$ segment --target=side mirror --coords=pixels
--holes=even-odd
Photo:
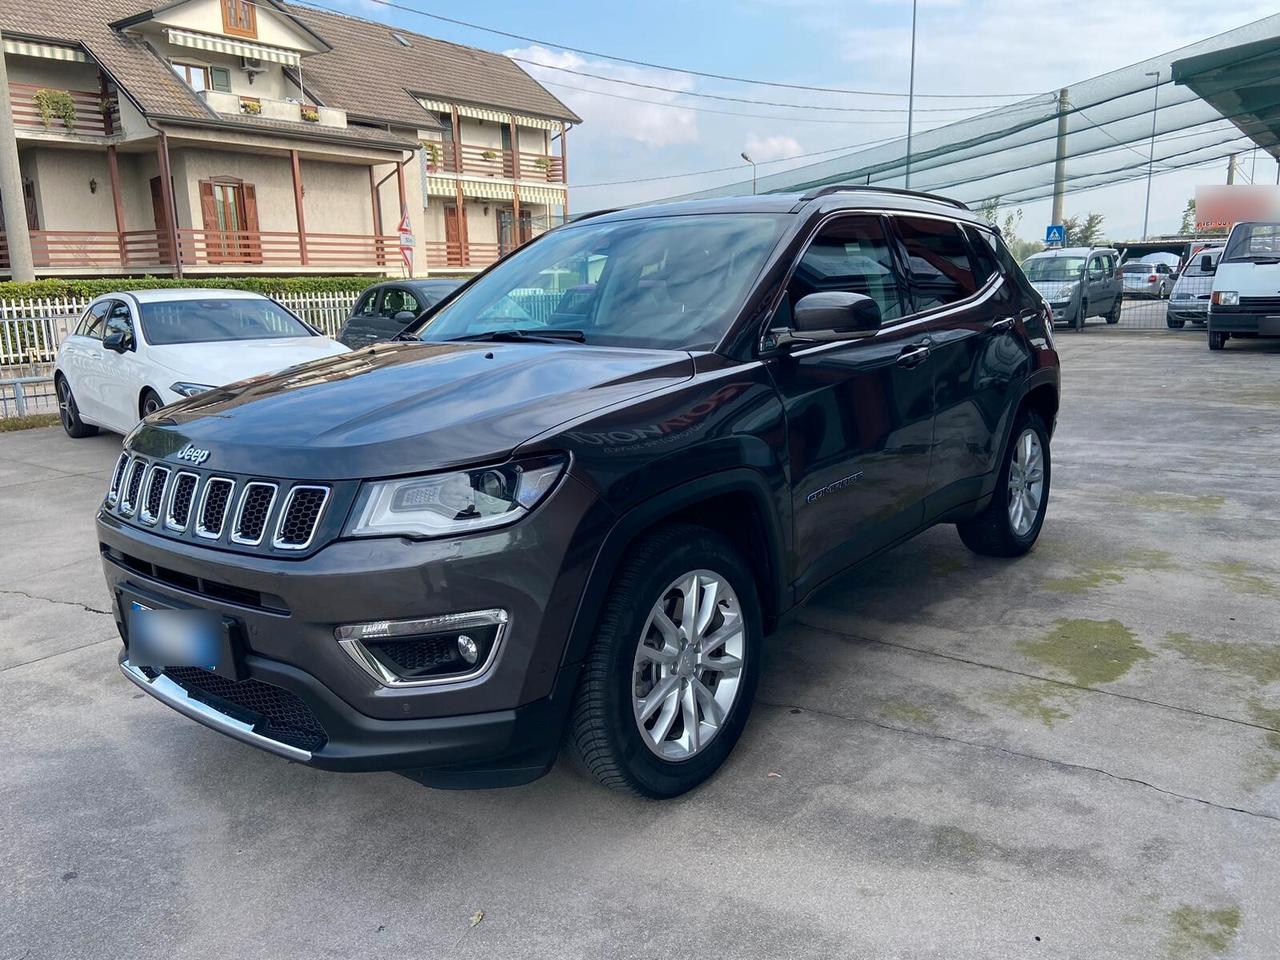
[[[813,293],[801,298],[794,307],[792,327],[797,339],[834,340],[851,339],[871,334],[880,328],[882,321],[880,308],[872,298],[861,294],[839,291]]]
[[[399,323],[406,324],[415,319],[416,314],[408,310],[401,310],[395,314],[393,319]]]
[[[104,349],[113,351],[122,354],[128,351],[129,347],[127,336],[124,332],[118,331],[109,334],[105,336],[102,342]]]
[[[1211,256],[1205,253],[1200,260],[1200,272],[1206,274],[1212,274],[1216,272],[1216,267]]]

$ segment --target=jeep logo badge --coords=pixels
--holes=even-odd
[[[197,448],[189,443],[176,454],[176,459],[190,462],[197,465],[203,464],[210,456],[210,450]]]

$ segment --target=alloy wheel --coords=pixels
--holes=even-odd
[[[144,400],[143,407],[143,416],[144,418],[156,412],[161,406],[160,402],[153,396],[149,396]]]
[[[1044,493],[1044,455],[1039,436],[1035,430],[1029,427],[1022,432],[1016,443],[1010,465],[1008,483],[1008,514],[1013,531],[1019,537],[1024,537],[1030,532],[1036,521]]]
[[[74,401],[69,386],[65,380],[59,379],[56,386],[60,420],[67,431],[73,430],[74,425]]]
[[[634,661],[632,695],[635,720],[646,745],[656,756],[669,761],[687,760],[702,751],[722,729],[735,703],[743,671],[746,648],[746,632],[739,600],[731,585],[722,575],[702,568],[688,573],[671,583],[650,610],[640,637]]]

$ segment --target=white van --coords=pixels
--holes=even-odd
[[[1207,253],[1200,257],[1201,271],[1213,274],[1208,326],[1208,340],[1210,350],[1221,350],[1230,337],[1280,337],[1280,222],[1241,222],[1234,225],[1216,267]]]

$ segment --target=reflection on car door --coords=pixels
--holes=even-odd
[[[82,418],[86,418],[93,423],[101,422],[105,414],[101,392],[101,383],[96,374],[102,363],[102,340],[105,321],[111,307],[111,301],[105,300],[94,304],[88,309],[74,332],[64,343],[60,360],[62,370],[70,385]]]
[[[1094,316],[1107,314],[1113,306],[1116,293],[1113,280],[1114,268],[1108,268],[1109,257],[1095,253],[1088,258],[1086,265],[1086,281],[1088,288],[1089,315]]]
[[[801,594],[843,567],[912,531],[922,520],[933,426],[933,367],[920,326],[903,320],[909,311],[906,291],[882,216],[850,215],[831,220],[822,227],[797,264],[774,320],[774,327],[789,327],[792,307],[802,296],[819,291],[848,291],[869,296],[879,304],[884,324],[876,334],[859,339],[794,347],[790,353],[766,361],[786,411],[794,514],[795,556],[812,558],[808,567],[795,570]]]

